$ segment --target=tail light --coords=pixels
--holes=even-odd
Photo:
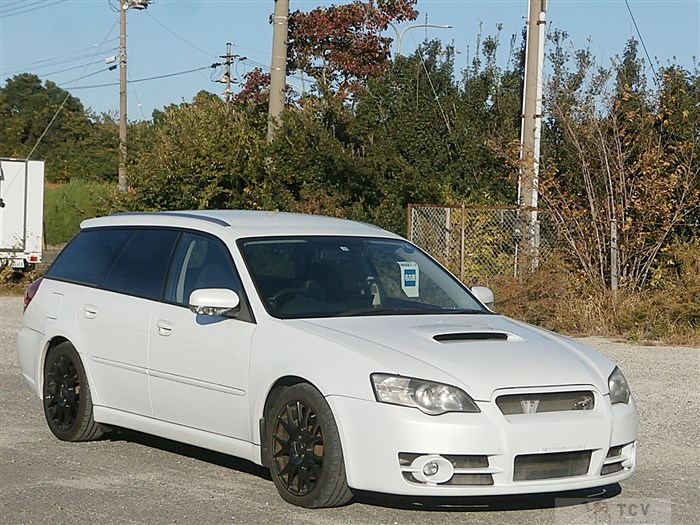
[[[43,279],[43,277],[31,283],[27,289],[25,293],[24,300],[24,312],[36,294],[38,290]]]

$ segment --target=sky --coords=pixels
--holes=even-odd
[[[154,109],[190,101],[201,90],[222,94],[225,86],[215,81],[224,71],[220,68],[210,68],[211,64],[221,61],[228,41],[233,44],[233,53],[247,58],[236,63],[234,74],[238,79],[257,66],[269,71],[273,31],[268,19],[274,10],[274,0],[152,0],[147,10],[130,9],[127,13],[128,120],[150,120]],[[118,0],[0,0],[0,86],[15,75],[28,72],[54,82],[80,99],[86,107],[98,114],[108,112],[116,117],[119,106],[119,68],[110,71],[106,59],[118,56],[119,34]],[[643,42],[655,66],[676,63],[692,71],[700,58],[700,0],[549,0],[546,14],[548,31],[559,29],[567,32],[575,50],[589,46],[600,65],[609,66],[612,58],[622,53],[626,41],[633,37]],[[501,24],[502,59],[506,60],[511,34],[520,36],[527,14],[528,0],[418,0],[419,20],[399,25],[399,31],[411,24],[451,24],[449,29],[412,28],[405,33],[401,42],[401,54],[409,54],[427,37],[453,44],[458,52],[456,64],[458,70],[464,68],[481,30],[482,35],[496,34],[496,24]],[[290,0],[290,9],[308,11],[318,6],[347,3],[342,0],[333,2]],[[394,38],[395,33],[391,29],[385,35]],[[299,81],[291,77],[290,83],[299,85]]]

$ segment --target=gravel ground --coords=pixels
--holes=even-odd
[[[463,499],[448,502],[420,501],[361,493],[356,502],[342,508],[311,511],[289,506],[279,497],[265,470],[247,462],[140,434],[123,432],[97,442],[73,444],[56,441],[45,424],[40,403],[23,383],[16,363],[15,340],[21,322],[22,298],[0,296],[0,522],[5,525],[50,523],[54,525],[84,523],[139,524],[193,523],[202,524],[242,523],[249,524],[472,524],[562,525],[604,523],[700,524],[700,452],[698,440],[700,425],[700,348],[634,346],[591,337],[585,341],[617,362],[627,377],[639,405],[640,427],[637,474],[628,481],[593,492],[539,497]],[[575,505],[563,506],[562,497],[576,497]]]

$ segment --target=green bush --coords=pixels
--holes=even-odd
[[[44,237],[47,245],[54,245],[66,242],[79,230],[80,222],[85,219],[108,213],[113,201],[113,186],[102,183],[74,180],[65,184],[45,187],[44,214]]]

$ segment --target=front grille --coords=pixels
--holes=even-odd
[[[522,455],[516,456],[514,463],[514,481],[526,481],[559,478],[564,478],[584,475],[588,472],[592,451],[582,451],[555,453]]]
[[[593,410],[595,403],[595,397],[592,391],[574,391],[571,392],[537,393],[531,394],[512,394],[499,396],[496,400],[496,404],[504,415],[527,414],[567,411],[582,411]]]
[[[482,455],[444,455],[443,457],[452,463],[455,469],[470,469],[489,468],[489,463],[488,456]]]
[[[460,486],[489,486],[494,484],[494,482],[492,474],[455,474],[450,480],[445,483],[445,485]]]

